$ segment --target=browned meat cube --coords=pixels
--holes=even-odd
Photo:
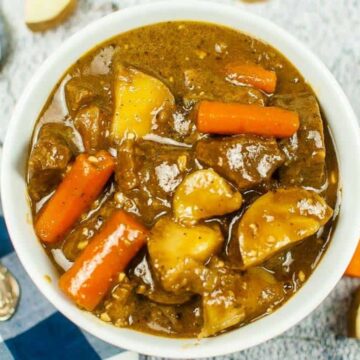
[[[319,107],[316,99],[313,95],[305,94],[302,95],[286,95],[276,96],[273,101],[274,105],[298,112],[300,116],[300,127],[297,133],[290,138],[282,140],[279,144],[286,156],[286,160],[284,164],[280,169],[280,179],[285,184],[309,186],[319,189],[325,180],[325,144],[324,139],[323,124]]]
[[[146,223],[151,223],[157,215],[164,211],[167,212],[171,210],[171,199],[176,188],[181,182],[186,174],[190,172],[193,166],[193,161],[188,150],[184,148],[156,143],[151,141],[143,141],[135,144],[132,140],[126,140],[120,147],[118,151],[118,163],[116,171],[116,176],[119,193],[117,199],[124,202],[126,209],[135,213],[139,210]]]
[[[95,101],[99,103],[108,109],[112,109],[111,98],[111,88],[110,84],[105,77],[97,76],[82,76],[81,78],[75,77],[71,79],[66,83],[65,88],[65,93],[68,109],[71,115],[75,114],[81,107]]]
[[[200,162],[212,168],[221,175],[236,184],[239,189],[245,189],[268,180],[276,169],[283,163],[284,156],[279,149],[276,140],[269,138],[264,138],[252,135],[241,135],[233,137],[204,139],[198,142],[195,149],[196,157]]]
[[[100,200],[96,201],[93,205],[96,209],[92,208],[87,215],[87,218],[74,228],[65,238],[62,245],[62,250],[66,258],[70,261],[74,261],[79,255],[87,246],[95,235],[103,225],[105,221],[109,218],[115,208],[113,202],[106,200],[110,193],[106,193]]]
[[[139,185],[139,180],[137,174],[137,167],[138,165],[136,160],[138,157],[143,155],[143,152],[138,149],[133,139],[125,139],[120,146],[118,150],[117,158],[116,179],[119,190],[125,192],[129,191],[135,188]]]
[[[43,125],[39,133],[37,142],[33,148],[29,158],[28,168],[29,178],[29,194],[32,199],[37,201],[49,193],[54,189],[61,179],[62,174],[65,170],[70,160],[77,151],[73,138],[73,129],[60,123],[48,123]]]
[[[100,319],[107,322],[113,322],[117,326],[122,327],[127,326],[133,322],[132,315],[135,311],[138,305],[138,301],[135,295],[134,286],[127,278],[124,273],[120,273],[118,281],[116,281],[110,296],[106,300],[103,307],[98,310]]]
[[[79,132],[81,134],[84,146],[86,152],[93,153],[99,150],[107,148],[107,134],[109,130],[109,125],[110,121],[109,117],[106,112],[102,111],[97,105],[91,105],[86,107],[79,110],[76,115],[74,120],[74,124],[76,128]]]
[[[154,126],[152,132],[157,135],[173,139],[173,140],[189,144],[192,144],[198,140],[200,136],[200,134],[197,130],[192,110],[193,107],[185,108],[179,105],[176,110],[171,114],[167,117],[163,116],[156,117],[154,120]]]

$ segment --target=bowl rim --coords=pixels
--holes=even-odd
[[[190,358],[222,355],[245,349],[263,342],[280,334],[300,321],[318,306],[340,279],[356,247],[359,238],[360,220],[360,195],[356,179],[360,178],[360,158],[352,157],[351,164],[341,160],[354,153],[360,154],[360,135],[358,123],[350,104],[341,88],[322,62],[299,41],[280,27],[265,19],[233,5],[218,4],[213,2],[184,0],[180,2],[168,2],[162,1],[130,7],[108,15],[91,23],[70,37],[43,63],[30,81],[15,108],[7,133],[3,149],[1,173],[1,190],[5,220],[16,251],[23,265],[33,281],[44,295],[56,308],[77,325],[99,338],[116,346],[149,355],[174,358]],[[33,230],[24,227],[23,220],[18,217],[16,203],[19,199],[19,189],[23,189],[24,178],[19,179],[18,166],[20,151],[15,143],[17,139],[24,142],[22,136],[18,136],[22,123],[34,107],[32,94],[39,94],[39,89],[51,75],[56,66],[59,68],[60,59],[67,55],[66,63],[72,64],[74,56],[79,52],[86,41],[93,41],[88,50],[111,37],[102,35],[117,23],[131,23],[127,30],[164,21],[169,21],[184,20],[205,21],[230,27],[249,34],[266,42],[278,49],[296,66],[303,75],[309,68],[302,68],[302,61],[318,73],[319,86],[323,83],[329,87],[328,92],[329,99],[321,103],[325,110],[329,110],[331,103],[342,118],[346,128],[334,121],[330,124],[337,150],[343,189],[341,211],[337,227],[327,250],[314,272],[300,290],[275,312],[242,328],[199,342],[193,339],[170,339],[142,333],[105,324],[93,316],[78,309],[56,290],[53,284],[46,283],[39,273],[39,265],[32,261],[30,252],[38,253],[23,242],[24,235],[34,236]],[[317,92],[317,85],[310,81],[319,98],[325,97]],[[348,239],[346,245],[341,244],[340,237]],[[241,30],[252,27],[256,30],[251,31]],[[260,32],[264,35],[260,37],[253,32]],[[31,119],[32,128],[36,119]],[[295,58],[295,54],[299,57],[299,64]],[[283,50],[288,47],[289,54]],[[353,194],[349,189],[356,189]]]

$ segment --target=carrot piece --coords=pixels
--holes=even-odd
[[[71,228],[78,219],[91,205],[100,194],[104,186],[114,170],[115,164],[113,157],[107,151],[100,151],[95,156],[91,156],[84,154],[80,154],[76,159],[70,171],[66,175],[49,201],[40,212],[35,224],[36,233],[43,242],[52,243],[61,239]]]
[[[276,107],[266,107],[255,105],[247,105],[235,103],[225,103],[219,102],[201,101],[198,107],[197,122],[197,127],[200,132],[219,134],[234,134],[247,133],[265,136],[284,137],[288,137],[294,134],[299,129],[299,117],[297,113]]]
[[[360,277],[360,240],[357,247],[357,248],[345,272],[345,275],[355,277]]]
[[[236,85],[249,85],[264,91],[268,93],[274,93],[275,91],[277,80],[276,72],[264,69],[264,68],[258,65],[246,64],[228,64],[225,69],[226,79],[230,82]]]
[[[108,220],[100,231],[75,261],[72,267],[60,277],[59,284],[60,288],[80,307],[90,311],[95,308],[112,285],[114,280],[119,273],[124,270],[130,261],[145,243],[148,231],[131,216],[122,210],[117,210]]]

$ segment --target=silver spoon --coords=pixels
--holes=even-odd
[[[14,276],[10,273],[8,269],[1,265],[0,266],[0,321],[5,321],[11,318],[15,312],[19,301],[20,293],[20,288],[18,283]]]

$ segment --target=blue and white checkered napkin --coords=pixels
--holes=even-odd
[[[21,290],[21,296],[16,314],[9,320],[0,323],[0,360],[47,360],[82,359],[91,360],[99,359],[138,360],[138,355],[110,345],[96,338],[79,328],[57,311],[44,297],[34,285],[22,266],[11,244],[3,217],[0,217],[0,262],[10,270],[18,280]]]

